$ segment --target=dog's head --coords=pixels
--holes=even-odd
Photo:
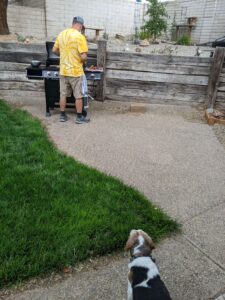
[[[155,246],[151,238],[148,234],[141,230],[131,230],[128,240],[125,246],[125,251],[130,253],[131,256],[150,256],[153,249],[155,249]]]

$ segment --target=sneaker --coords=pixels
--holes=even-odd
[[[90,118],[89,118],[82,116],[81,117],[77,117],[75,121],[76,124],[85,124],[90,122]]]
[[[68,118],[66,114],[60,114],[60,122],[65,122],[69,119]]]

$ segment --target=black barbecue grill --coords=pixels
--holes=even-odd
[[[60,90],[59,89],[59,56],[55,55],[52,51],[53,46],[55,42],[46,42],[47,57],[45,66],[39,66],[37,67],[32,65],[26,69],[27,73],[27,78],[34,80],[44,80],[45,88],[46,110],[46,116],[51,116],[50,110],[52,110],[56,107],[59,107]],[[97,70],[92,70],[88,68],[92,65],[96,65],[96,59],[92,58],[88,58],[88,60],[85,69],[85,73],[87,80],[92,81],[93,83],[93,88],[95,85],[95,81],[100,81],[102,77],[102,73],[103,73],[101,69]],[[67,98],[67,105],[69,108],[72,104],[74,108],[75,98],[72,96]]]

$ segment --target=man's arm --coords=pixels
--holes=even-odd
[[[82,63],[85,63],[87,59],[87,52],[83,52],[85,53],[81,53],[80,56]]]
[[[87,59],[88,48],[86,38],[84,36],[80,36],[82,37],[79,40],[78,47],[78,51],[80,54],[80,56],[82,63],[86,63],[85,62]]]
[[[52,50],[53,53],[59,56],[60,55],[59,42],[59,37],[57,37]]]
[[[54,46],[52,50],[53,53],[59,56],[60,54],[59,48],[58,48]]]

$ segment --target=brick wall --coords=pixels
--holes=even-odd
[[[28,36],[41,37],[45,38],[45,16],[44,9],[38,8],[33,8],[25,6],[11,5],[9,5],[7,15],[9,28],[11,33],[17,33],[23,36]]]

